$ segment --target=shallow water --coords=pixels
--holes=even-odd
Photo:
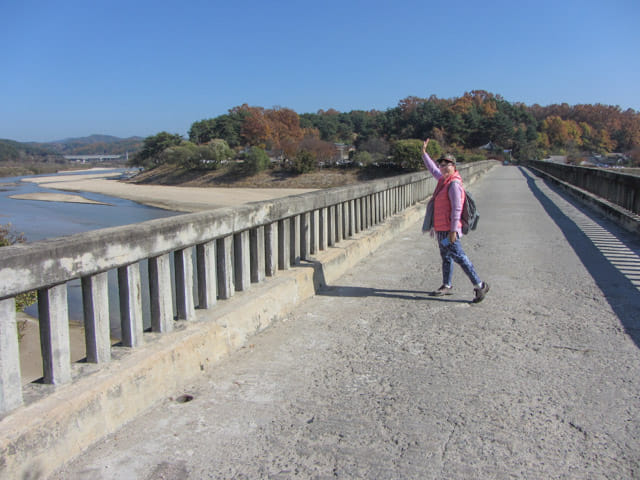
[[[90,192],[70,192],[88,199],[110,204],[103,205],[16,199],[8,197],[19,194],[48,192],[55,193],[70,193],[43,187],[35,183],[28,182],[29,178],[36,178],[40,176],[25,176],[23,177],[0,177],[0,224],[11,223],[13,230],[24,234],[29,242],[103,228],[130,224],[158,218],[173,216],[181,213],[143,205],[132,201]],[[123,168],[99,172],[103,173],[124,172]],[[55,176],[73,175],[75,173],[62,173]]]
[[[89,192],[70,192],[73,194],[108,204],[104,205],[14,199],[9,197],[16,194],[51,192],[56,193],[70,193],[43,187],[27,180],[38,176],[26,176],[22,177],[0,177],[0,224],[11,224],[12,231],[24,234],[28,242],[74,234],[102,228],[126,225],[154,219],[178,215],[182,213],[146,206],[132,201]],[[113,271],[109,273],[109,300],[112,335],[119,339],[120,334],[118,297],[117,292],[117,272]],[[68,282],[69,320],[81,323],[83,318],[80,279]],[[124,168],[100,171],[63,173],[54,176],[77,175],[83,173],[103,173],[124,172]],[[25,313],[37,317],[37,303],[25,309]],[[144,289],[146,282],[146,262],[141,262],[141,273]],[[143,305],[146,319],[148,316],[148,305]],[[53,176],[49,174],[41,176]]]

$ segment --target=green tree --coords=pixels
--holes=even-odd
[[[197,167],[198,161],[197,146],[190,142],[184,142],[182,145],[172,146],[165,149],[159,154],[157,156],[159,163],[166,164],[170,164],[183,167],[188,169]]]
[[[215,118],[201,120],[193,123],[189,131],[189,140],[194,143],[199,144],[207,143],[214,139],[224,139],[230,147],[234,148],[242,145],[242,137],[241,135],[243,124],[249,113],[246,109],[236,107],[230,110],[228,114],[221,115]]]
[[[365,151],[359,151],[354,154],[352,159],[355,164],[361,166],[367,166],[373,163],[373,158],[371,154],[369,152]]]
[[[430,139],[429,143],[427,147],[427,152],[432,159],[436,160],[441,157],[444,151],[443,148],[439,142],[435,139]]]
[[[291,162],[291,170],[296,173],[301,174],[310,172],[316,169],[317,164],[315,155],[313,153],[306,150],[299,150]]]
[[[234,152],[226,141],[220,138],[217,138],[210,141],[205,145],[199,145],[199,153],[202,159],[201,165],[207,168],[214,169],[218,167],[222,162],[230,160],[234,157]]]
[[[251,147],[245,159],[245,166],[248,173],[253,174],[266,170],[270,164],[270,160],[265,150],[261,148],[257,147]]]
[[[215,139],[204,145],[197,145],[189,141],[185,141],[180,145],[166,148],[159,156],[162,163],[168,163],[180,166],[189,169],[215,169],[219,167],[222,161],[231,159],[234,153],[223,139]]]
[[[180,145],[183,141],[182,137],[178,134],[171,134],[164,131],[152,136],[146,137],[143,142],[143,147],[141,151],[134,155],[130,162],[131,165],[140,166],[147,168],[155,167],[163,162],[159,155],[167,148]]]
[[[360,144],[358,151],[366,152],[370,154],[373,162],[384,162],[389,154],[390,148],[389,144],[384,138],[376,137],[371,137]]]
[[[422,157],[422,150],[423,140],[409,139],[407,140],[398,140],[393,143],[391,150],[392,159],[396,166],[408,169],[418,169],[423,164]]]

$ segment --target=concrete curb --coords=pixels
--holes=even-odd
[[[418,227],[424,211],[424,203],[418,203],[380,225],[331,247],[288,271],[279,271],[276,276],[216,305],[213,309],[199,311],[196,322],[176,322],[176,330],[168,334],[145,333],[145,346],[134,349],[118,347],[113,349],[112,361],[106,365],[73,364],[74,381],[67,386],[40,386],[49,393],[45,397],[18,409],[0,421],[0,478],[42,478],[162,399],[180,395],[191,383],[211,369],[220,359],[246,345],[250,337],[282,318],[300,302],[314,295],[318,287],[331,283],[349,270],[352,266],[405,229]]]

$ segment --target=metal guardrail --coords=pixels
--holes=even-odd
[[[133,225],[104,229],[23,245],[14,245],[0,249],[0,416],[23,404],[15,303],[15,296],[37,289],[44,385],[71,383],[71,370],[67,287],[72,280],[81,279],[87,363],[105,363],[111,360],[108,271],[117,271],[121,345],[136,348],[144,343],[143,324],[150,324],[152,332],[171,332],[175,321],[193,321],[196,316],[196,309],[213,309],[218,301],[232,297],[235,291],[243,291],[273,275],[279,270],[287,270],[314,254],[375,225],[431,195],[436,183],[425,171],[355,185],[324,190],[268,201],[149,221]],[[480,175],[496,163],[488,161],[459,166],[464,179]],[[147,261],[148,288],[143,289],[140,264]],[[143,320],[143,296],[149,298],[149,319]]]

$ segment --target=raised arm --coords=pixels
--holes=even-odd
[[[442,175],[439,168],[433,160],[431,159],[426,150],[430,139],[426,139],[423,144],[422,151],[422,155],[423,161],[426,167],[434,177],[437,181],[441,179]]]

